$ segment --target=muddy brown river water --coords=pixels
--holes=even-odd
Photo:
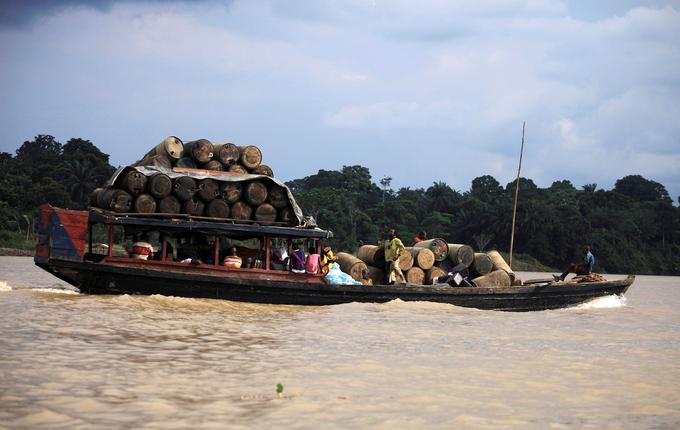
[[[608,297],[570,309],[524,313],[483,311],[440,304],[396,301],[384,304],[351,304],[323,307],[278,306],[156,296],[91,296],[76,294],[57,279],[35,267],[29,257],[0,257],[0,429],[56,428],[241,429],[264,428],[299,429],[338,428],[403,429],[680,429],[680,278],[640,276],[624,298]],[[284,385],[281,397],[275,392],[278,383]]]

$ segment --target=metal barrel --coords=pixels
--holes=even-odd
[[[196,182],[193,178],[187,176],[183,176],[174,180],[173,191],[174,195],[181,201],[186,201],[191,199],[195,195],[198,190]]]
[[[259,181],[251,181],[245,186],[243,195],[247,202],[254,206],[258,206],[262,204],[267,200],[268,194],[268,190],[267,186],[263,183]]]
[[[275,207],[267,203],[263,203],[256,208],[254,216],[255,220],[264,225],[270,224],[276,221],[277,215],[277,211]]]
[[[209,202],[216,198],[220,194],[219,183],[213,179],[207,178],[198,181],[198,189],[197,196],[205,202]]]
[[[270,177],[274,177],[273,171],[272,170],[269,166],[262,164],[257,167],[253,169],[252,169],[251,173],[261,175],[265,175]]]
[[[238,182],[226,182],[220,185],[220,190],[222,197],[227,203],[232,204],[242,199],[243,185]]]
[[[224,200],[220,199],[214,199],[208,203],[205,210],[207,216],[215,218],[229,218],[230,214],[230,209],[228,204]]]
[[[147,153],[145,157],[157,155],[166,158],[170,161],[177,160],[182,157],[183,149],[183,143],[178,137],[174,136],[169,136],[157,145],[151,150]]]
[[[147,185],[147,189],[149,193],[156,198],[161,199],[169,195],[172,191],[172,181],[169,176],[162,173],[156,173],[148,178]]]
[[[271,205],[278,209],[281,209],[285,207],[289,204],[289,200],[287,192],[285,188],[277,185],[274,185],[269,188],[268,196],[268,200]]]
[[[226,166],[238,163],[239,158],[240,154],[239,148],[235,145],[231,143],[226,143],[222,144],[214,144],[214,158],[222,163]]]
[[[259,148],[252,145],[246,146],[239,146],[240,156],[239,160],[242,165],[247,169],[255,169],[261,164],[262,160],[262,154]]]
[[[214,149],[212,144],[209,140],[205,139],[200,139],[198,140],[185,143],[185,147],[184,154],[192,157],[196,162],[201,163],[207,163],[213,159],[214,152],[213,151]]]
[[[152,213],[156,212],[157,204],[156,199],[152,195],[148,194],[141,194],[135,198],[133,205],[133,212],[138,213]]]

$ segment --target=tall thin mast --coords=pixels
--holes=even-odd
[[[515,197],[513,211],[512,222],[511,237],[509,253],[509,264],[512,269],[512,261],[514,241],[516,214],[517,204],[518,202],[519,184],[521,167],[522,163],[524,142],[525,132],[525,122],[523,122],[520,155],[517,176],[516,180]]]

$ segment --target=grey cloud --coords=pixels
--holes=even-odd
[[[40,17],[66,9],[73,7],[84,7],[104,11],[110,10],[114,4],[121,3],[140,3],[133,0],[2,0],[0,3],[0,26],[17,27],[21,27],[29,24]],[[226,5],[231,3],[232,0],[145,0],[145,3],[167,4],[180,3],[221,3]]]

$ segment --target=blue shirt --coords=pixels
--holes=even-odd
[[[587,269],[588,273],[589,273],[593,270],[595,262],[595,258],[592,253],[589,251],[585,254],[582,265],[584,269]]]

